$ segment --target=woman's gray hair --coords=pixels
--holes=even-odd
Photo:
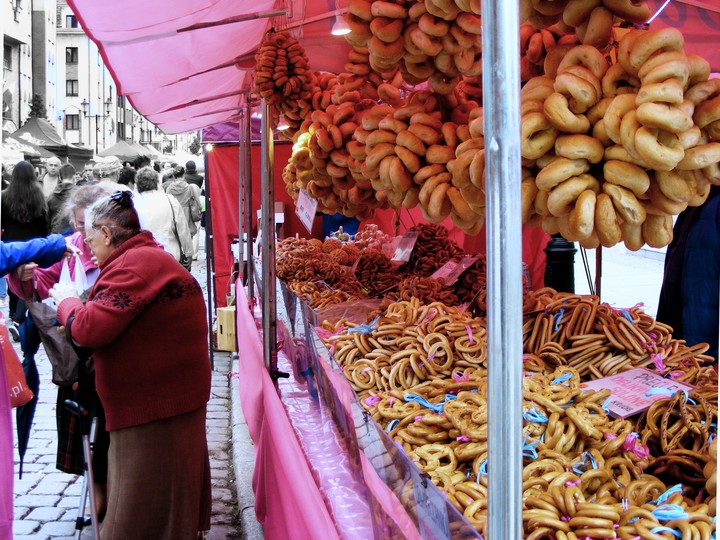
[[[73,219],[73,212],[80,209],[84,212],[87,208],[100,199],[110,195],[119,189],[127,189],[127,187],[108,181],[102,181],[96,183],[86,184],[72,190],[68,198],[63,207],[63,214],[69,217],[72,225],[74,226]]]
[[[135,184],[138,194],[147,191],[157,190],[159,186],[159,174],[151,167],[147,166],[142,168],[136,173]]]
[[[98,200],[85,210],[85,226],[98,229],[102,226],[106,226],[111,230],[113,246],[118,246],[141,231],[141,227],[138,216],[132,201],[132,191],[126,190],[119,190]]]

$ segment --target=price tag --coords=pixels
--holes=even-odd
[[[399,243],[391,260],[392,261],[405,263],[409,261],[413,250],[419,236],[419,232],[415,231],[409,231],[404,234]]]
[[[417,506],[417,516],[420,534],[424,540],[445,540],[450,538],[450,531],[446,500],[429,479],[421,477],[416,467],[410,467],[411,476],[413,481],[413,490],[415,499]]]
[[[295,212],[306,229],[310,232],[312,232],[312,225],[315,217],[318,201],[310,197],[305,190],[301,189],[299,192]]]
[[[610,389],[611,393],[608,409],[613,416],[623,418],[639,413],[648,409],[652,403],[658,399],[665,398],[672,393],[683,390],[690,391],[694,387],[664,377],[654,372],[644,368],[636,368],[614,375],[594,380],[581,384],[581,388],[587,388],[595,390]],[[657,393],[646,396],[647,391],[654,388],[666,389],[669,393]]]
[[[456,283],[460,276],[478,260],[479,256],[465,255],[459,262],[451,260],[447,261],[443,266],[433,273],[431,277],[434,279],[443,279],[446,286],[451,286]]]

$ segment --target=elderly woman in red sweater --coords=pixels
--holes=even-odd
[[[208,353],[204,298],[199,284],[173,257],[157,244],[150,233],[141,229],[129,192],[118,192],[99,201],[87,210],[85,217],[86,241],[101,271],[85,305],[70,286],[58,284],[49,292],[58,305],[58,319],[64,326],[72,319],[72,337],[78,345],[93,349],[97,391],[105,411],[110,440],[108,483],[108,509],[100,531],[103,540],[134,538],[143,539],[195,539],[200,531],[209,530],[210,498],[209,462],[205,428],[206,406],[210,392],[211,377]]]

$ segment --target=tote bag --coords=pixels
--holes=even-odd
[[[66,386],[71,385],[77,380],[78,358],[72,346],[66,338],[56,320],[57,315],[56,306],[36,300],[27,302],[27,308],[37,328],[48,358],[52,366],[52,382],[59,386]],[[70,274],[68,260],[64,260],[59,282],[72,284],[79,293],[84,292],[87,287],[87,281],[85,271],[79,258],[75,256],[74,267],[74,280]]]

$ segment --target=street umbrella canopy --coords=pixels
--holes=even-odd
[[[69,143],[62,137],[48,121],[43,118],[31,117],[17,130],[11,134],[12,137],[22,141],[31,143],[53,153],[59,157],[68,158],[76,167],[91,159],[93,153],[92,149],[79,147]]]
[[[145,149],[141,150],[123,140],[122,140],[98,153],[99,156],[104,157],[108,157],[115,156],[123,162],[129,161],[130,162],[134,161],[137,157],[147,155],[147,151]]]

